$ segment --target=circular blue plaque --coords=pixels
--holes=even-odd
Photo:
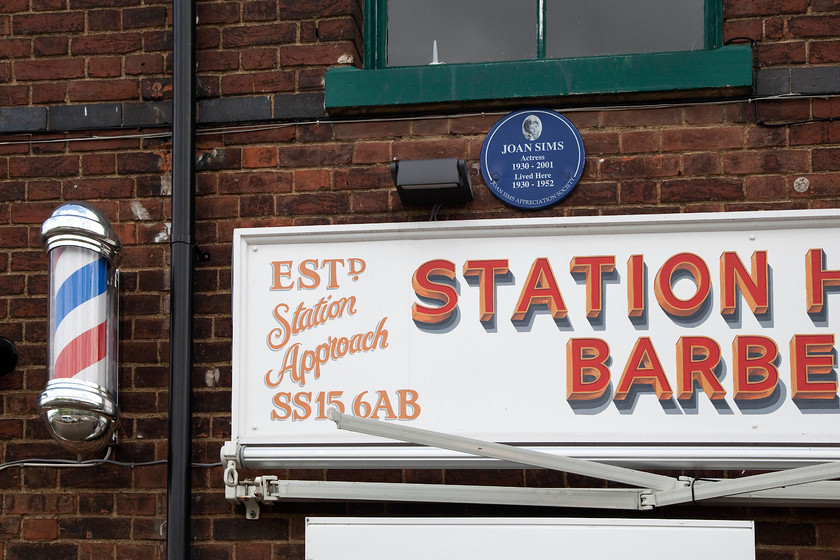
[[[540,209],[556,203],[568,196],[582,175],[585,159],[583,141],[578,131],[570,121],[558,113],[545,109],[529,109],[511,113],[496,123],[486,136],[481,149],[481,170],[484,180],[494,195],[507,204],[522,209]]]

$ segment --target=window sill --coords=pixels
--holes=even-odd
[[[599,57],[468,64],[448,64],[366,70],[345,67],[329,69],[326,76],[326,106],[327,110],[357,107],[390,106],[488,100],[541,98],[576,95],[619,94],[634,92],[661,92],[727,88],[750,88],[753,80],[751,47],[747,45],[731,45],[712,50]]]

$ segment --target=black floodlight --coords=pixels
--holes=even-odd
[[[408,161],[392,161],[390,168],[402,204],[407,206],[416,205],[430,206],[471,201],[473,197],[471,183],[465,161],[453,158],[441,159]]]
[[[4,337],[0,337],[0,375],[12,372],[16,367],[18,355],[17,350],[13,342]]]

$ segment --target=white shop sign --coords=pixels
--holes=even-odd
[[[671,560],[708,560],[712,558],[725,558],[729,560],[755,560],[754,527],[751,521],[652,520],[615,519],[454,518],[307,518],[305,558],[312,560],[330,560],[337,558],[360,560],[371,558],[398,557],[404,560],[479,558],[486,560],[508,560],[512,558],[584,558],[588,560]]]
[[[643,465],[701,466],[710,465],[778,466],[840,458],[835,336],[840,320],[840,216],[834,211],[778,212],[444,222],[281,228],[242,229],[234,231],[232,436],[242,466],[458,465],[470,462],[465,456],[339,431],[326,417],[330,405],[351,414],[479,439],[510,443],[567,455]]]

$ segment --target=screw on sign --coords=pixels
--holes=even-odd
[[[117,391],[117,279],[116,266],[120,255],[121,245],[107,220],[97,209],[82,203],[68,203],[59,207],[43,225],[41,236],[50,258],[50,304],[49,381],[39,400],[39,409],[54,439],[66,449],[80,453],[91,452],[104,448],[109,442],[118,424]]]

